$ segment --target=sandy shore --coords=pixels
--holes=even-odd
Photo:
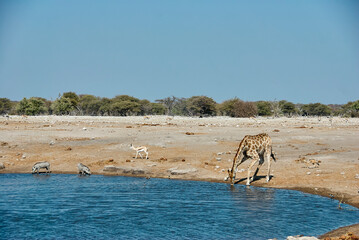
[[[32,117],[10,116],[10,118],[0,117],[0,161],[5,167],[0,173],[29,173],[34,163],[40,161],[50,161],[52,173],[77,173],[77,163],[81,162],[91,168],[94,173],[198,180],[222,182],[227,175],[226,170],[230,167],[239,142],[246,135],[252,135],[264,132],[268,133],[273,141],[273,149],[278,160],[272,164],[272,172],[273,177],[269,183],[265,183],[266,163],[259,171],[257,181],[253,182],[253,186],[293,189],[334,198],[359,208],[359,119],[329,118],[276,118],[238,119],[225,117],[199,118],[157,116],[141,117],[82,117],[44,116]],[[136,146],[144,145],[149,148],[149,159],[134,159],[135,152],[128,146],[132,143]],[[119,172],[107,172],[102,170],[109,165],[119,168]],[[244,179],[246,172],[236,174],[239,181]],[[247,160],[240,168],[246,169],[249,163]],[[359,235],[359,227],[350,230]],[[238,183],[244,184],[245,180]]]

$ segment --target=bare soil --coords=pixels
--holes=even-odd
[[[31,117],[23,116],[10,116],[10,118],[0,117],[0,161],[5,167],[0,173],[30,173],[34,163],[41,161],[50,161],[52,173],[77,173],[77,164],[80,162],[90,167],[91,171],[96,174],[117,174],[124,175],[223,182],[231,165],[239,143],[245,135],[253,135],[265,132],[271,136],[277,161],[272,163],[271,181],[266,184],[265,177],[267,166],[266,162],[258,173],[258,179],[251,184],[257,186],[292,189],[333,198],[359,208],[359,119],[331,118],[272,118],[240,119],[224,117],[200,118],[156,116],[136,117],[98,117],[44,116]],[[149,159],[135,159],[136,152],[130,149],[131,142],[135,146],[145,146],[149,148]],[[139,170],[126,173],[114,173],[102,171],[108,165]],[[245,184],[246,171],[236,174],[240,184]],[[359,225],[351,226],[350,231],[359,236]],[[340,236],[344,229],[340,229],[340,233],[333,233],[324,237]],[[238,167],[247,170],[249,160]],[[180,170],[180,174],[173,174],[173,169]]]

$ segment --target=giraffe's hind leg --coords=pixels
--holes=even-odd
[[[267,182],[271,181],[270,180],[270,173],[271,161],[271,157],[272,151],[271,147],[268,147],[266,150],[266,156],[268,164],[268,169],[266,179]]]
[[[257,175],[260,168],[263,164],[264,163],[264,159],[263,156],[260,156],[259,163],[257,168],[255,172],[254,173],[254,174],[251,179],[251,182],[255,180]]]

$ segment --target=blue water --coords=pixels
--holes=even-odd
[[[74,175],[62,175],[0,174],[0,239],[167,239],[263,239],[274,238],[283,239],[287,236],[300,234],[316,236],[338,227],[359,222],[359,211],[345,204],[345,210],[337,210],[338,201],[294,191],[252,187],[248,188],[241,185],[232,187],[228,184],[160,179],[152,179],[121,177],[111,177],[96,175],[85,177]]]

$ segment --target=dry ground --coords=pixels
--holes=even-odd
[[[329,118],[275,118],[239,119],[223,117],[203,118],[170,117],[162,116],[136,117],[71,117],[49,116],[30,117],[22,116],[10,116],[10,118],[0,117],[0,162],[6,166],[0,173],[29,173],[34,163],[40,161],[49,161],[53,173],[77,173],[77,163],[81,162],[90,167],[93,173],[104,174],[104,166],[109,165],[131,169],[140,169],[144,176],[151,177],[175,178],[222,182],[227,175],[226,170],[230,167],[239,142],[246,135],[252,135],[264,132],[268,133],[273,141],[273,149],[278,160],[272,164],[272,172],[273,177],[269,183],[265,183],[266,163],[259,172],[259,179],[252,184],[258,186],[293,189],[335,198],[359,208],[359,119]],[[135,153],[129,146],[132,142],[135,146],[144,145],[149,148],[149,159],[134,159]],[[176,175],[171,174],[170,169],[182,170],[188,174]],[[237,173],[237,178],[242,179],[246,176],[246,172]],[[240,168],[246,169],[249,162],[245,162]],[[353,231],[359,235],[358,227]]]

